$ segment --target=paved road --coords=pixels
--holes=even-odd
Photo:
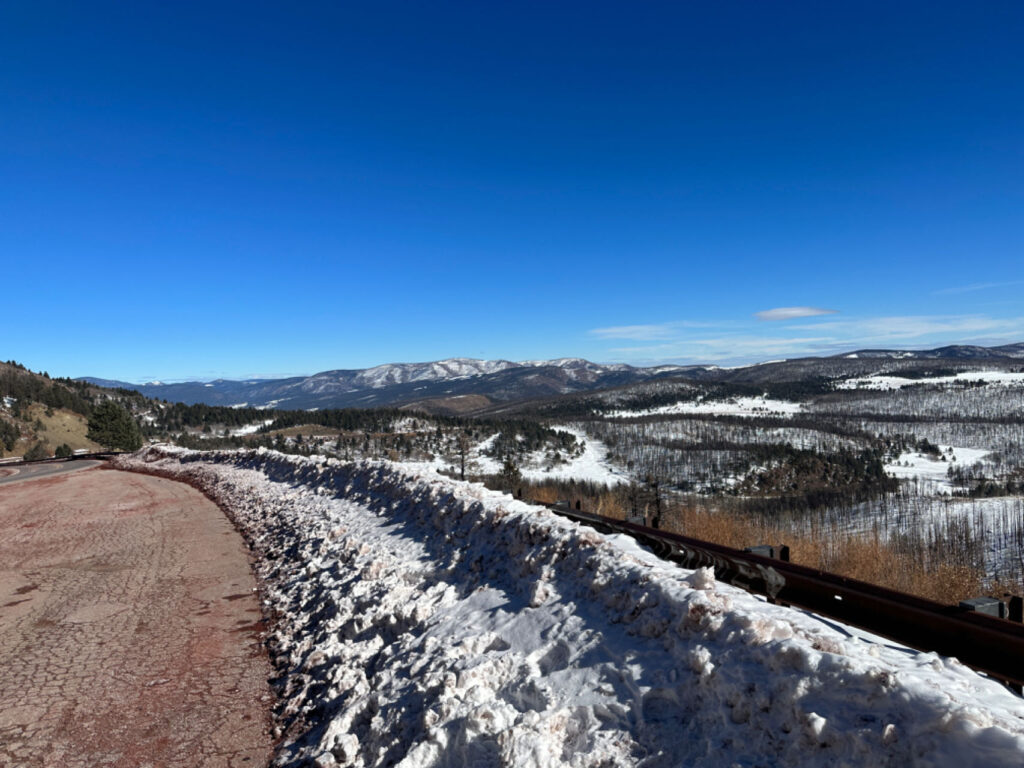
[[[80,470],[96,466],[104,462],[96,460],[71,460],[73,461],[22,465],[16,464],[0,464],[0,485],[8,484],[41,478]]]
[[[0,766],[152,766],[265,766],[270,755],[268,678],[272,671],[258,639],[260,613],[244,544],[218,508],[192,488],[160,478],[98,468],[0,487]]]

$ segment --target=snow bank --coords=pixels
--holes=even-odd
[[[202,488],[228,510],[253,547],[268,611],[276,620],[269,646],[280,676],[278,765],[435,766],[673,766],[1020,765],[1024,760],[1024,709],[1017,697],[952,660],[866,640],[834,623],[773,605],[716,581],[711,570],[686,571],[664,563],[623,537],[607,537],[500,494],[383,462],[359,464],[282,455],[272,451],[196,452],[157,446],[115,461],[118,466],[183,478]]]

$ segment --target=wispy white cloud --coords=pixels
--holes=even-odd
[[[603,339],[618,339],[642,341],[652,341],[676,338],[681,331],[689,329],[703,329],[728,327],[728,323],[720,323],[697,321],[675,321],[666,323],[652,324],[643,324],[592,329],[587,334]]]
[[[804,317],[837,314],[837,310],[828,309],[803,306],[805,307],[781,307],[757,312],[753,315],[762,321],[775,321],[790,320]]]
[[[749,364],[770,359],[835,355],[863,348],[925,349],[952,344],[996,345],[1024,339],[1024,317],[995,317],[988,315],[908,315],[900,316],[825,318],[814,322],[773,325],[771,334],[761,334],[758,329],[765,327],[758,322],[698,324],[711,332],[697,332],[693,323],[668,323],[650,326],[627,326],[591,331],[598,338],[652,343],[617,346],[607,352],[621,360],[638,364],[681,363]]]
[[[952,315],[948,316],[895,316],[826,321],[810,325],[792,325],[787,328],[794,330],[813,330],[819,332],[830,332],[840,339],[855,341],[860,345],[919,341],[926,343],[934,338],[945,337],[951,343],[961,343],[967,338],[976,338],[982,335],[991,339],[1012,337],[1024,333],[1024,318],[995,318],[984,315]]]
[[[774,357],[810,356],[823,353],[821,349],[829,349],[833,340],[828,337],[810,337],[792,338],[788,337],[768,338],[763,337],[726,335],[727,336],[683,340],[662,344],[615,348],[609,351],[629,358],[653,362],[679,361],[724,364],[759,361]]]
[[[589,334],[604,339],[626,339],[642,341],[665,339],[671,338],[676,332],[674,324],[646,324],[644,325],[635,325],[601,328],[590,330]]]
[[[1016,281],[994,282],[978,283],[948,288],[935,291],[931,295],[950,295],[966,293],[997,288],[1024,285],[1024,280],[1014,280]]]

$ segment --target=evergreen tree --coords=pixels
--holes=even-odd
[[[87,437],[108,449],[132,451],[139,449],[142,444],[141,434],[138,425],[128,410],[111,400],[106,400],[95,409],[88,422],[88,430]]]
[[[500,475],[501,484],[503,488],[511,491],[522,481],[522,475],[512,455],[507,455],[503,463]]]
[[[37,441],[24,455],[24,461],[33,461],[47,459],[50,455],[48,450],[43,442]]]

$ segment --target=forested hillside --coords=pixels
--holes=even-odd
[[[130,390],[113,390],[66,378],[52,378],[45,372],[37,373],[14,361],[0,363],[0,456],[38,459],[109,448],[132,449],[142,446],[136,417],[150,409],[149,401],[138,393]]]

